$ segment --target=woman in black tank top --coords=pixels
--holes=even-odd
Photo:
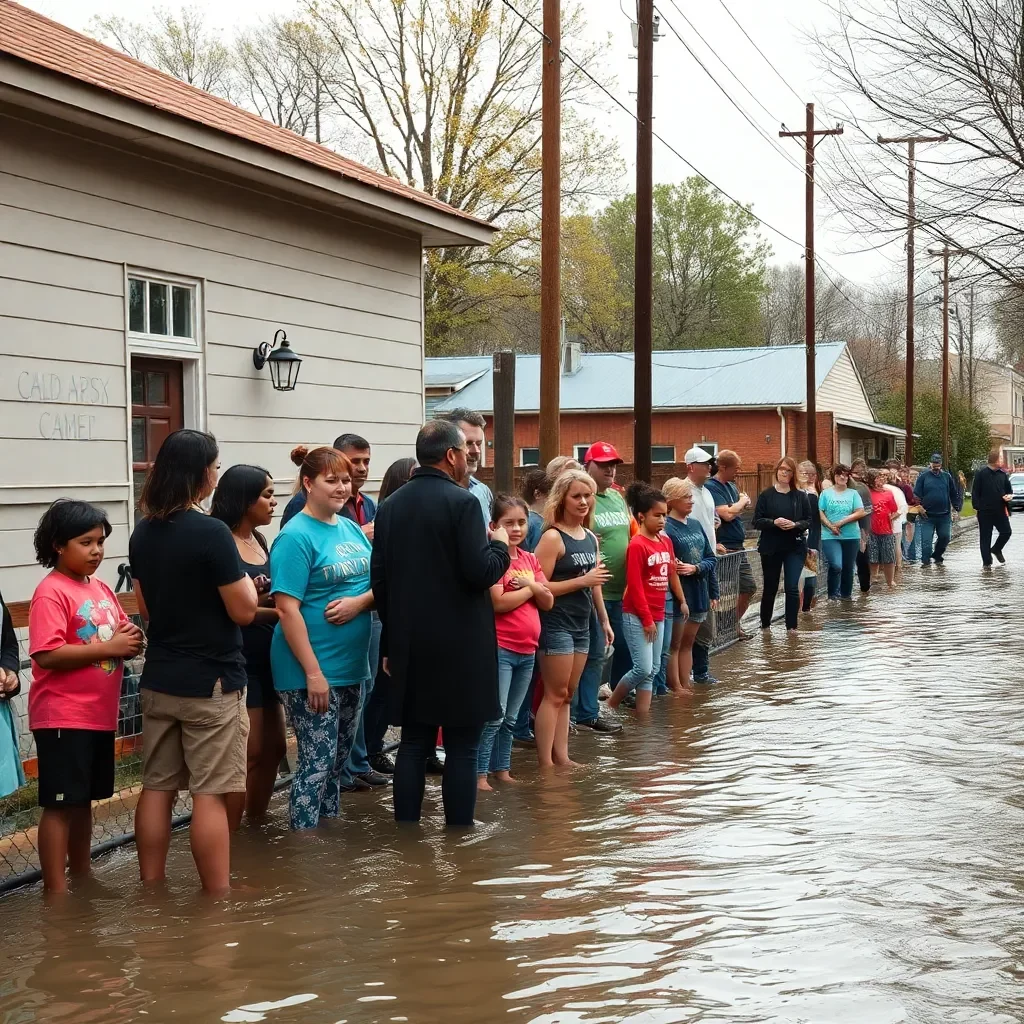
[[[568,753],[570,704],[586,663],[589,644],[591,611],[595,606],[603,622],[606,618],[600,586],[611,577],[600,560],[597,539],[591,529],[595,495],[594,483],[588,474],[580,470],[568,470],[557,478],[548,497],[544,519],[544,530],[535,552],[555,599],[552,609],[541,614],[542,630],[538,658],[544,689],[543,699],[536,713],[535,732],[539,763],[542,767],[573,764]]]
[[[273,481],[266,469],[248,465],[236,465],[228,469],[221,477],[214,495],[210,514],[228,524],[235,540],[243,570],[254,579],[260,598],[255,620],[241,629],[247,676],[246,701],[250,727],[247,743],[247,775],[245,801],[228,799],[232,826],[237,826],[244,809],[250,819],[264,817],[272,797],[280,762],[287,749],[283,706],[275,691],[270,666],[270,644],[279,616],[270,597],[269,558],[266,541],[256,528],[270,525],[276,505]]]

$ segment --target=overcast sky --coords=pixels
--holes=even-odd
[[[656,5],[728,92],[773,140],[783,120],[793,129],[804,127],[804,101],[815,100],[820,120],[832,123],[823,107],[834,106],[835,98],[815,65],[813,47],[805,40],[808,33],[831,26],[831,15],[823,0],[674,0],[662,0]],[[776,140],[792,154],[796,166],[756,132],[693,59],[668,27],[663,27],[664,38],[655,46],[655,130],[724,190],[743,202],[752,202],[757,215],[800,242],[804,236],[803,150],[798,140]],[[830,213],[828,199],[819,192],[817,239],[820,255],[851,280],[867,284],[883,275],[899,277],[904,255],[899,239],[877,252],[844,255],[880,240],[851,236]],[[610,38],[609,70],[617,77],[616,94],[629,108],[635,107],[636,71],[628,16],[631,0],[595,0],[586,0],[590,31],[599,39]],[[28,0],[30,6],[81,31],[94,14],[117,14],[142,20],[150,7],[135,0]],[[295,8],[291,0],[197,0],[209,13],[210,23],[228,29]],[[635,148],[635,121],[611,106],[606,129],[617,133],[631,178]],[[678,181],[690,172],[679,159],[655,141],[655,181]],[[765,228],[777,262],[799,260],[803,249]],[[727,13],[724,3],[784,77],[788,87],[746,39]],[[695,30],[707,39],[758,101],[760,106],[697,38]],[[826,139],[821,146],[854,144],[855,139]]]

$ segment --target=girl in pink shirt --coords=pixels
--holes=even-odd
[[[508,534],[510,565],[501,581],[491,587],[491,597],[494,608],[498,648],[499,699],[503,717],[485,724],[479,745],[477,763],[478,789],[486,791],[491,789],[486,777],[492,768],[498,781],[511,782],[510,765],[513,730],[532,677],[541,628],[539,610],[550,610],[554,602],[539,562],[534,554],[521,548],[528,530],[528,509],[524,499],[500,493],[493,499],[491,529],[502,526]]]
[[[29,651],[32,661],[32,682],[28,698],[29,722],[37,749],[39,805],[44,808],[38,830],[39,853],[45,889],[58,892],[66,889],[65,867],[68,863],[72,876],[89,874],[92,830],[92,801],[111,797],[114,789],[114,749],[122,676],[122,659],[135,657],[143,650],[143,632],[128,620],[108,585],[95,578],[111,528],[104,511],[84,502],[62,499],[51,505],[41,518],[34,537],[37,562],[52,570],[38,585],[30,602]]]

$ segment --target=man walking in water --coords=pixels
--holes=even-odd
[[[397,822],[415,822],[420,820],[428,757],[434,752],[438,729],[443,727],[446,756],[441,791],[448,826],[472,825],[477,791],[477,750],[483,725],[502,716],[498,696],[497,641],[489,588],[503,577],[510,564],[507,532],[499,527],[487,538],[478,501],[464,486],[468,473],[466,439],[459,427],[446,420],[431,420],[420,430],[416,442],[417,467],[410,480],[383,503],[377,515],[371,562],[371,584],[382,625],[381,650],[391,681],[391,721],[402,725],[394,778],[394,809]]]
[[[959,489],[951,475],[942,468],[942,455],[934,452],[930,460],[929,469],[920,474],[914,488],[914,493],[926,514],[926,518],[919,520],[917,529],[921,532],[921,565],[926,566],[933,558],[937,565],[944,562],[944,553],[951,537],[952,508],[960,509],[962,500]]]
[[[1001,563],[1006,562],[1002,552],[1012,532],[1009,519],[1009,503],[1012,497],[1012,487],[1007,474],[1000,465],[1000,452],[994,449],[988,453],[987,465],[976,472],[971,489],[972,502],[978,518],[980,550],[984,567],[991,566],[993,557]],[[992,545],[992,531],[994,527],[998,533],[996,544]]]

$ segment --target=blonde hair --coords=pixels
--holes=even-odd
[[[692,497],[693,491],[693,485],[690,480],[677,477],[673,477],[666,481],[662,488],[662,492],[669,503],[679,500],[688,496]]]
[[[578,482],[588,484],[592,497],[596,494],[596,486],[589,474],[580,469],[569,469],[562,472],[554,481],[545,505],[542,529],[545,531],[553,527],[563,516],[565,500],[573,484]],[[587,529],[593,529],[593,521],[594,501],[591,500],[588,514],[583,524]]]
[[[546,468],[547,476],[553,480],[567,470],[582,470],[581,464],[571,456],[559,455],[550,461]]]
[[[816,465],[811,460],[804,460],[797,465],[798,479],[802,479],[803,485],[806,488],[808,481],[808,472],[814,473],[816,488],[820,488],[822,483]]]

